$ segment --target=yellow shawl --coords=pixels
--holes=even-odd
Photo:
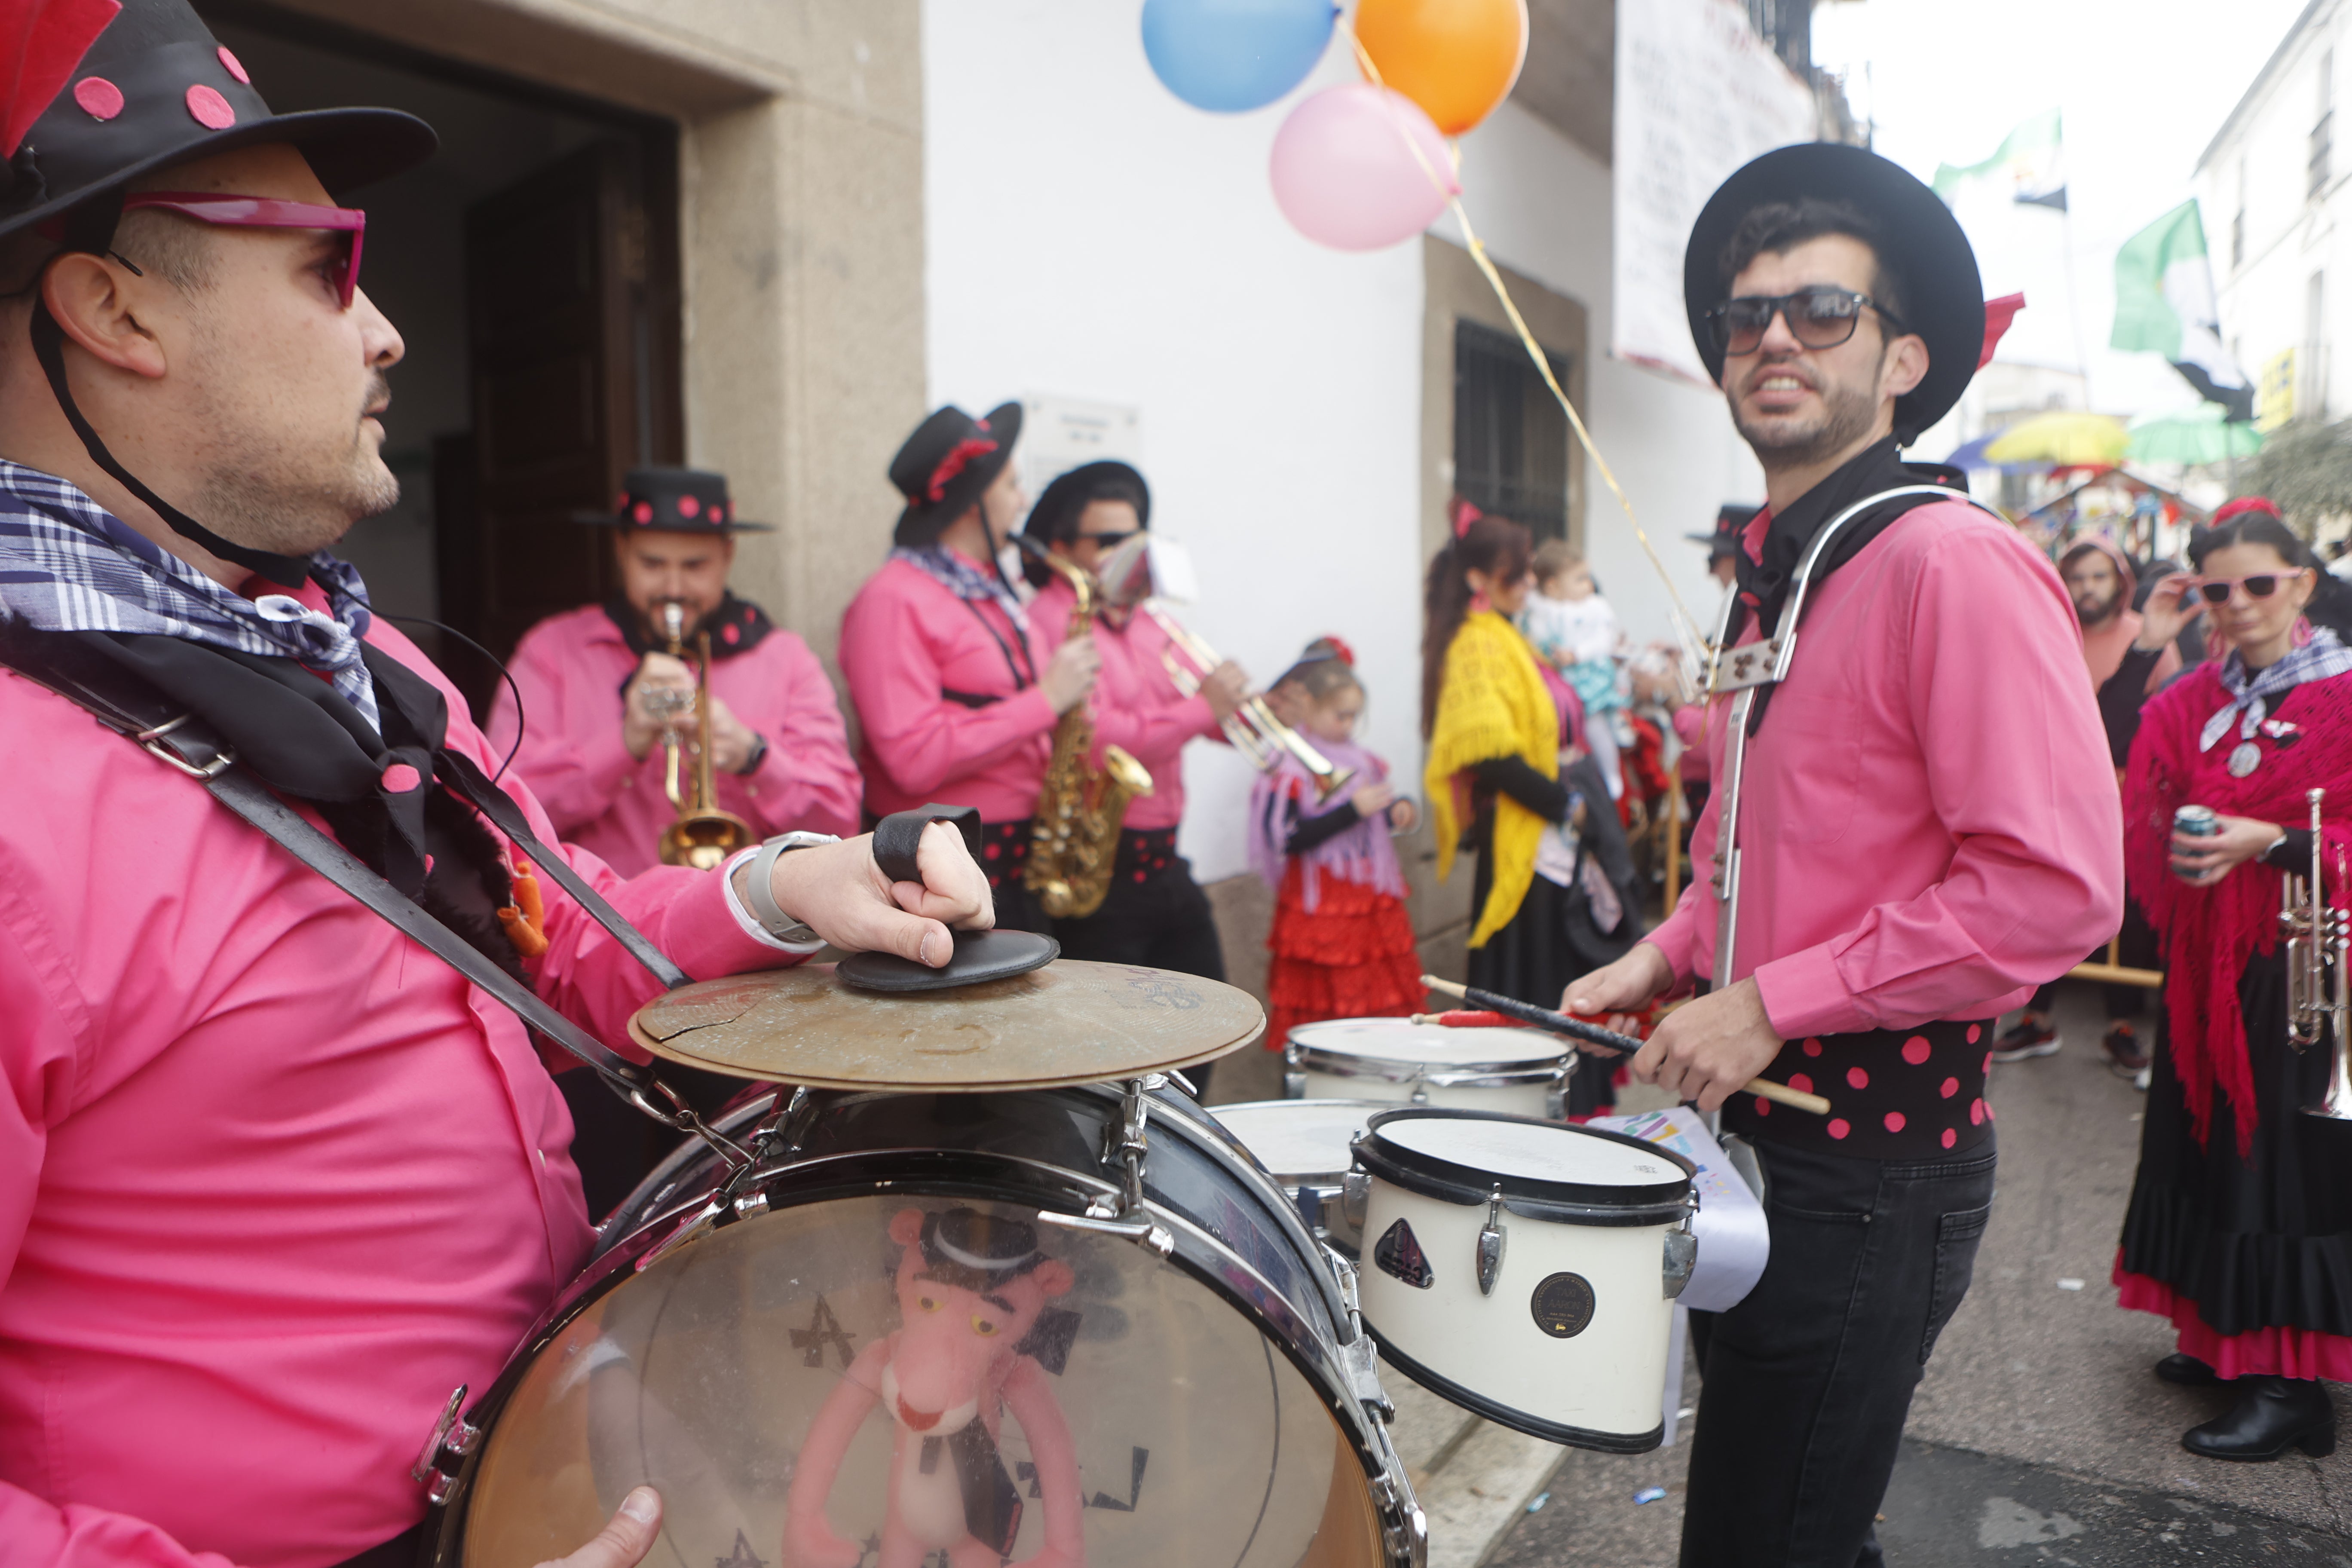
[[[1439,880],[1445,879],[1468,814],[1468,767],[1485,760],[1517,755],[1547,778],[1558,777],[1559,722],[1557,709],[1538,672],[1535,655],[1510,622],[1490,610],[1468,615],[1447,650],[1423,780],[1437,840]],[[1530,884],[1544,820],[1507,795],[1497,795],[1493,839],[1490,892],[1467,943],[1476,949],[1515,916]]]

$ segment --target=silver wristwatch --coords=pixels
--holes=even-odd
[[[812,926],[787,914],[774,900],[772,884],[773,868],[779,857],[792,850],[841,842],[837,835],[796,830],[765,839],[749,863],[745,900],[755,918],[772,939],[782,943],[801,944],[817,942],[823,940]]]

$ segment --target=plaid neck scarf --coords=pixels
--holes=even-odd
[[[271,593],[250,601],[163,551],[64,480],[0,458],[0,619],[19,620],[41,630],[155,634],[266,658],[287,658],[321,675],[374,727],[382,722],[373,681],[362,661],[360,639],[373,624],[366,590],[355,569],[323,551],[310,559],[310,574],[325,592],[333,614],[316,612],[288,595]]]
[[[2266,715],[2269,699],[2301,684],[2352,672],[2352,656],[2330,628],[2315,627],[2310,639],[2274,663],[2250,677],[2240,653],[2233,649],[2220,668],[2219,679],[2232,700],[2208,719],[2200,736],[2200,751],[2210,750],[2229,731],[2233,717],[2243,714],[2238,727],[2241,739],[2251,739]]]
[[[994,600],[1015,626],[1025,633],[1028,626],[1024,606],[997,573],[974,564],[946,546],[935,544],[919,550],[896,546],[888,558],[908,563],[966,601]]]

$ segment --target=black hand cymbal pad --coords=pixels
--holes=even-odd
[[[937,990],[1015,976],[1042,968],[1060,955],[1059,943],[1049,937],[1019,931],[993,930],[982,931],[955,931],[953,954],[946,966],[935,969],[888,952],[869,951],[853,954],[839,962],[835,973],[843,981],[860,989],[893,993]]]

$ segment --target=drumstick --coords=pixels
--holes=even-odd
[[[1447,1027],[1522,1027],[1519,1021],[1492,1011],[1470,1011],[1454,1010],[1436,1014],[1420,1014],[1412,1016],[1411,1021],[1416,1025],[1434,1026]]]
[[[1642,1041],[1584,1022],[1571,1016],[1425,974],[1421,981],[1433,992],[1460,998],[1494,1012],[1621,1054],[1639,1050]],[[1832,1108],[1828,1100],[1759,1077],[1744,1085],[1744,1092],[1816,1114],[1827,1115]]]

